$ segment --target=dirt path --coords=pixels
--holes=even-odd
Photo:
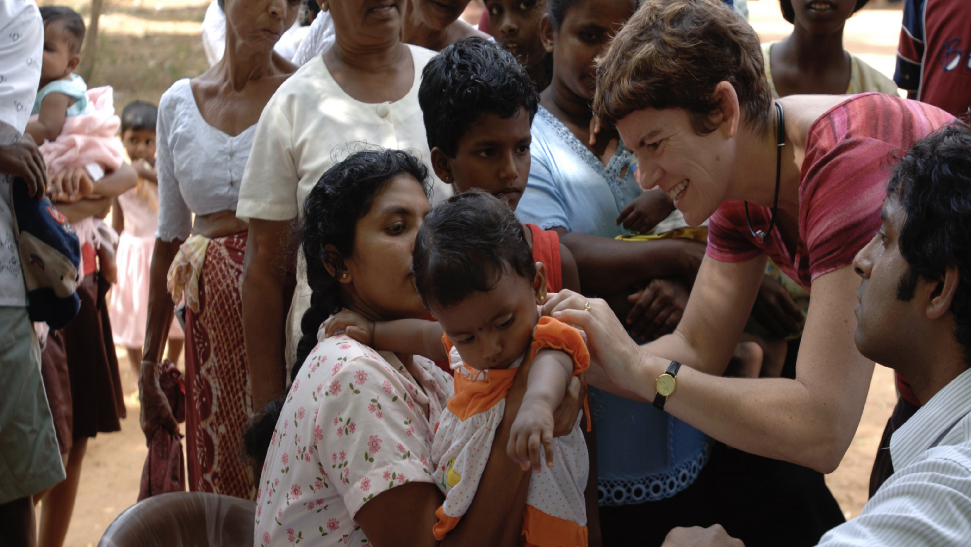
[[[144,0],[107,0],[98,63],[91,81],[92,86],[109,84],[115,87],[116,108],[135,98],[157,101],[166,88],[177,79],[198,74],[207,67],[198,34],[207,1],[203,0],[148,1]],[[129,396],[127,418],[120,433],[101,435],[89,443],[75,512],[65,545],[69,547],[95,546],[112,519],[136,501],[140,474],[146,452],[143,436],[139,428],[137,400]],[[865,502],[870,468],[881,433],[895,401],[891,371],[877,366],[860,427],[839,469],[828,477],[827,481],[848,518],[856,516]],[[846,33],[847,48],[884,73],[892,74],[900,16],[900,11],[866,10],[849,21]],[[782,19],[775,0],[750,1],[751,21],[765,41],[779,40],[791,31],[791,26]],[[133,394],[137,386],[123,352],[119,356],[126,394]],[[83,13],[87,1],[44,1],[40,4],[72,4]]]

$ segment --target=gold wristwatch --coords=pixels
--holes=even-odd
[[[676,361],[671,362],[666,372],[657,377],[655,381],[655,385],[657,393],[653,402],[654,406],[662,411],[666,400],[666,399],[676,391],[677,385],[676,376],[682,364]]]

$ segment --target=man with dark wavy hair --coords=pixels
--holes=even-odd
[[[855,258],[854,269],[862,279],[858,293],[856,344],[862,355],[906,375],[923,406],[891,437],[890,451],[895,470],[865,506],[860,516],[828,532],[818,545],[828,547],[863,545],[971,545],[971,398],[971,159],[971,126],[955,121],[917,142],[892,173],[882,212],[880,229]],[[710,528],[674,529],[663,546],[737,546],[742,544],[716,525]]]

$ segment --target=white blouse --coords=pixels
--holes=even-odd
[[[163,241],[184,240],[191,234],[192,214],[203,215],[229,210],[235,211],[245,167],[250,154],[257,125],[251,126],[238,135],[232,136],[208,124],[200,113],[187,78],[178,81],[162,96],[159,107],[157,127],[157,159],[159,198],[159,217],[156,237]]]
[[[247,164],[239,194],[237,217],[247,221],[251,218],[274,221],[292,220],[301,213],[304,201],[323,173],[364,144],[410,151],[424,162],[434,183],[433,201],[440,201],[452,195],[452,188],[434,175],[418,96],[422,69],[436,53],[417,46],[409,45],[413,60],[415,75],[411,89],[401,100],[374,104],[361,102],[349,96],[332,77],[321,56],[311,60],[280,86],[265,108],[257,125],[251,161]],[[300,321],[309,304],[311,290],[307,284],[305,266],[302,253],[298,255],[297,287],[291,308],[287,331],[289,340],[288,363],[292,364],[296,342],[301,337]]]

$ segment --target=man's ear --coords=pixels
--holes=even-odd
[[[447,155],[438,147],[434,147],[431,151],[431,160],[434,171],[438,178],[451,185],[454,181],[450,163],[451,158]]]
[[[553,52],[555,44],[555,30],[548,12],[542,17],[540,24],[540,36],[545,50],[549,53]]]
[[[939,279],[930,296],[926,309],[927,317],[931,319],[939,319],[949,312],[960,281],[960,272],[957,267],[950,267],[945,270],[943,277]]]
[[[532,283],[532,288],[534,293],[534,297],[537,304],[542,304],[545,302],[547,295],[547,279],[545,269],[545,265],[541,262],[535,262],[536,273]]]
[[[733,85],[726,81],[717,83],[714,94],[718,101],[718,108],[713,114],[715,117],[714,121],[719,125],[719,129],[728,138],[732,138],[737,134],[741,111],[737,94]]]

